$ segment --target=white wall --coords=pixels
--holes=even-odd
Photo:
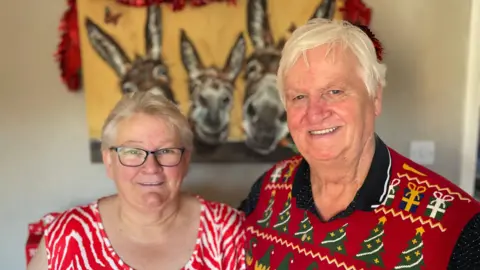
[[[89,164],[87,129],[83,93],[68,93],[60,82],[57,66],[51,58],[58,41],[57,32],[58,21],[64,9],[63,1],[55,1],[50,6],[41,1],[25,0],[21,1],[6,1],[0,10],[0,26],[2,37],[0,44],[0,59],[4,60],[0,68],[0,145],[0,269],[23,269],[25,261],[24,246],[28,222],[38,219],[44,212],[60,210],[113,192],[113,185],[106,177],[102,166]],[[398,1],[368,0],[368,4],[374,8],[373,27],[386,47],[386,61],[389,66],[388,87],[385,91],[385,101],[384,114],[378,125],[379,132],[389,144],[403,153],[407,153],[409,141],[413,139],[434,139],[437,143],[437,162],[433,168],[454,180],[459,179],[462,108],[465,96],[466,58],[470,1],[464,0],[455,2],[444,0],[408,0]],[[253,165],[194,165],[186,182],[187,189],[202,190],[207,197],[236,204],[245,194],[256,177],[267,168],[268,164]]]

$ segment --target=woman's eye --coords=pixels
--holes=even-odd
[[[172,154],[170,153],[175,152],[171,149],[161,149],[158,153],[163,155],[164,154]]]

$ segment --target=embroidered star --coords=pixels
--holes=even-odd
[[[405,256],[406,261],[410,261],[411,260],[410,256]]]
[[[376,243],[380,243],[381,241],[378,237],[376,240]]]
[[[341,248],[343,247],[339,246],[338,245],[337,250],[341,251],[343,249]]]
[[[341,233],[345,232],[344,231],[342,227],[339,231]]]
[[[336,235],[334,234],[336,233],[332,232],[330,234],[332,237]]]
[[[380,230],[377,228],[375,228],[374,231],[376,233]]]
[[[417,250],[415,253],[415,254],[417,257],[420,256],[421,253]]]
[[[375,258],[374,261],[377,265],[379,263],[379,259],[377,258]]]
[[[367,244],[367,248],[370,249],[371,248],[371,244]]]
[[[415,240],[414,238],[412,241],[413,244],[416,244],[417,242],[416,238]]]

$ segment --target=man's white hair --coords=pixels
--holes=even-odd
[[[345,48],[351,50],[357,58],[361,68],[363,80],[370,96],[375,96],[378,86],[384,87],[386,83],[385,79],[386,73],[386,66],[377,60],[376,50],[372,41],[364,31],[357,27],[346,21],[317,18],[309,21],[305,24],[295,30],[284,46],[277,74],[277,86],[283,104],[285,104],[285,95],[284,82],[285,76],[288,71],[301,56],[306,62],[306,51],[324,45],[331,45],[339,44]]]
[[[102,150],[106,150],[113,146],[117,133],[117,128],[119,123],[127,119],[137,113],[141,113],[160,118],[167,122],[178,134],[183,145],[188,150],[192,150],[193,146],[193,134],[189,125],[188,121],[175,104],[169,100],[161,93],[153,91],[135,91],[135,92],[124,94],[110,113],[105,121],[102,129],[101,144]]]

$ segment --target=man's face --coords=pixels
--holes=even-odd
[[[359,156],[368,140],[373,137],[375,117],[381,113],[381,88],[377,89],[375,97],[369,96],[363,80],[360,66],[356,57],[351,51],[338,45],[329,46],[325,45],[306,51],[306,60],[301,56],[285,76],[285,94],[288,126],[293,139],[301,154],[308,160],[319,160],[323,161],[345,159],[355,156]]]

